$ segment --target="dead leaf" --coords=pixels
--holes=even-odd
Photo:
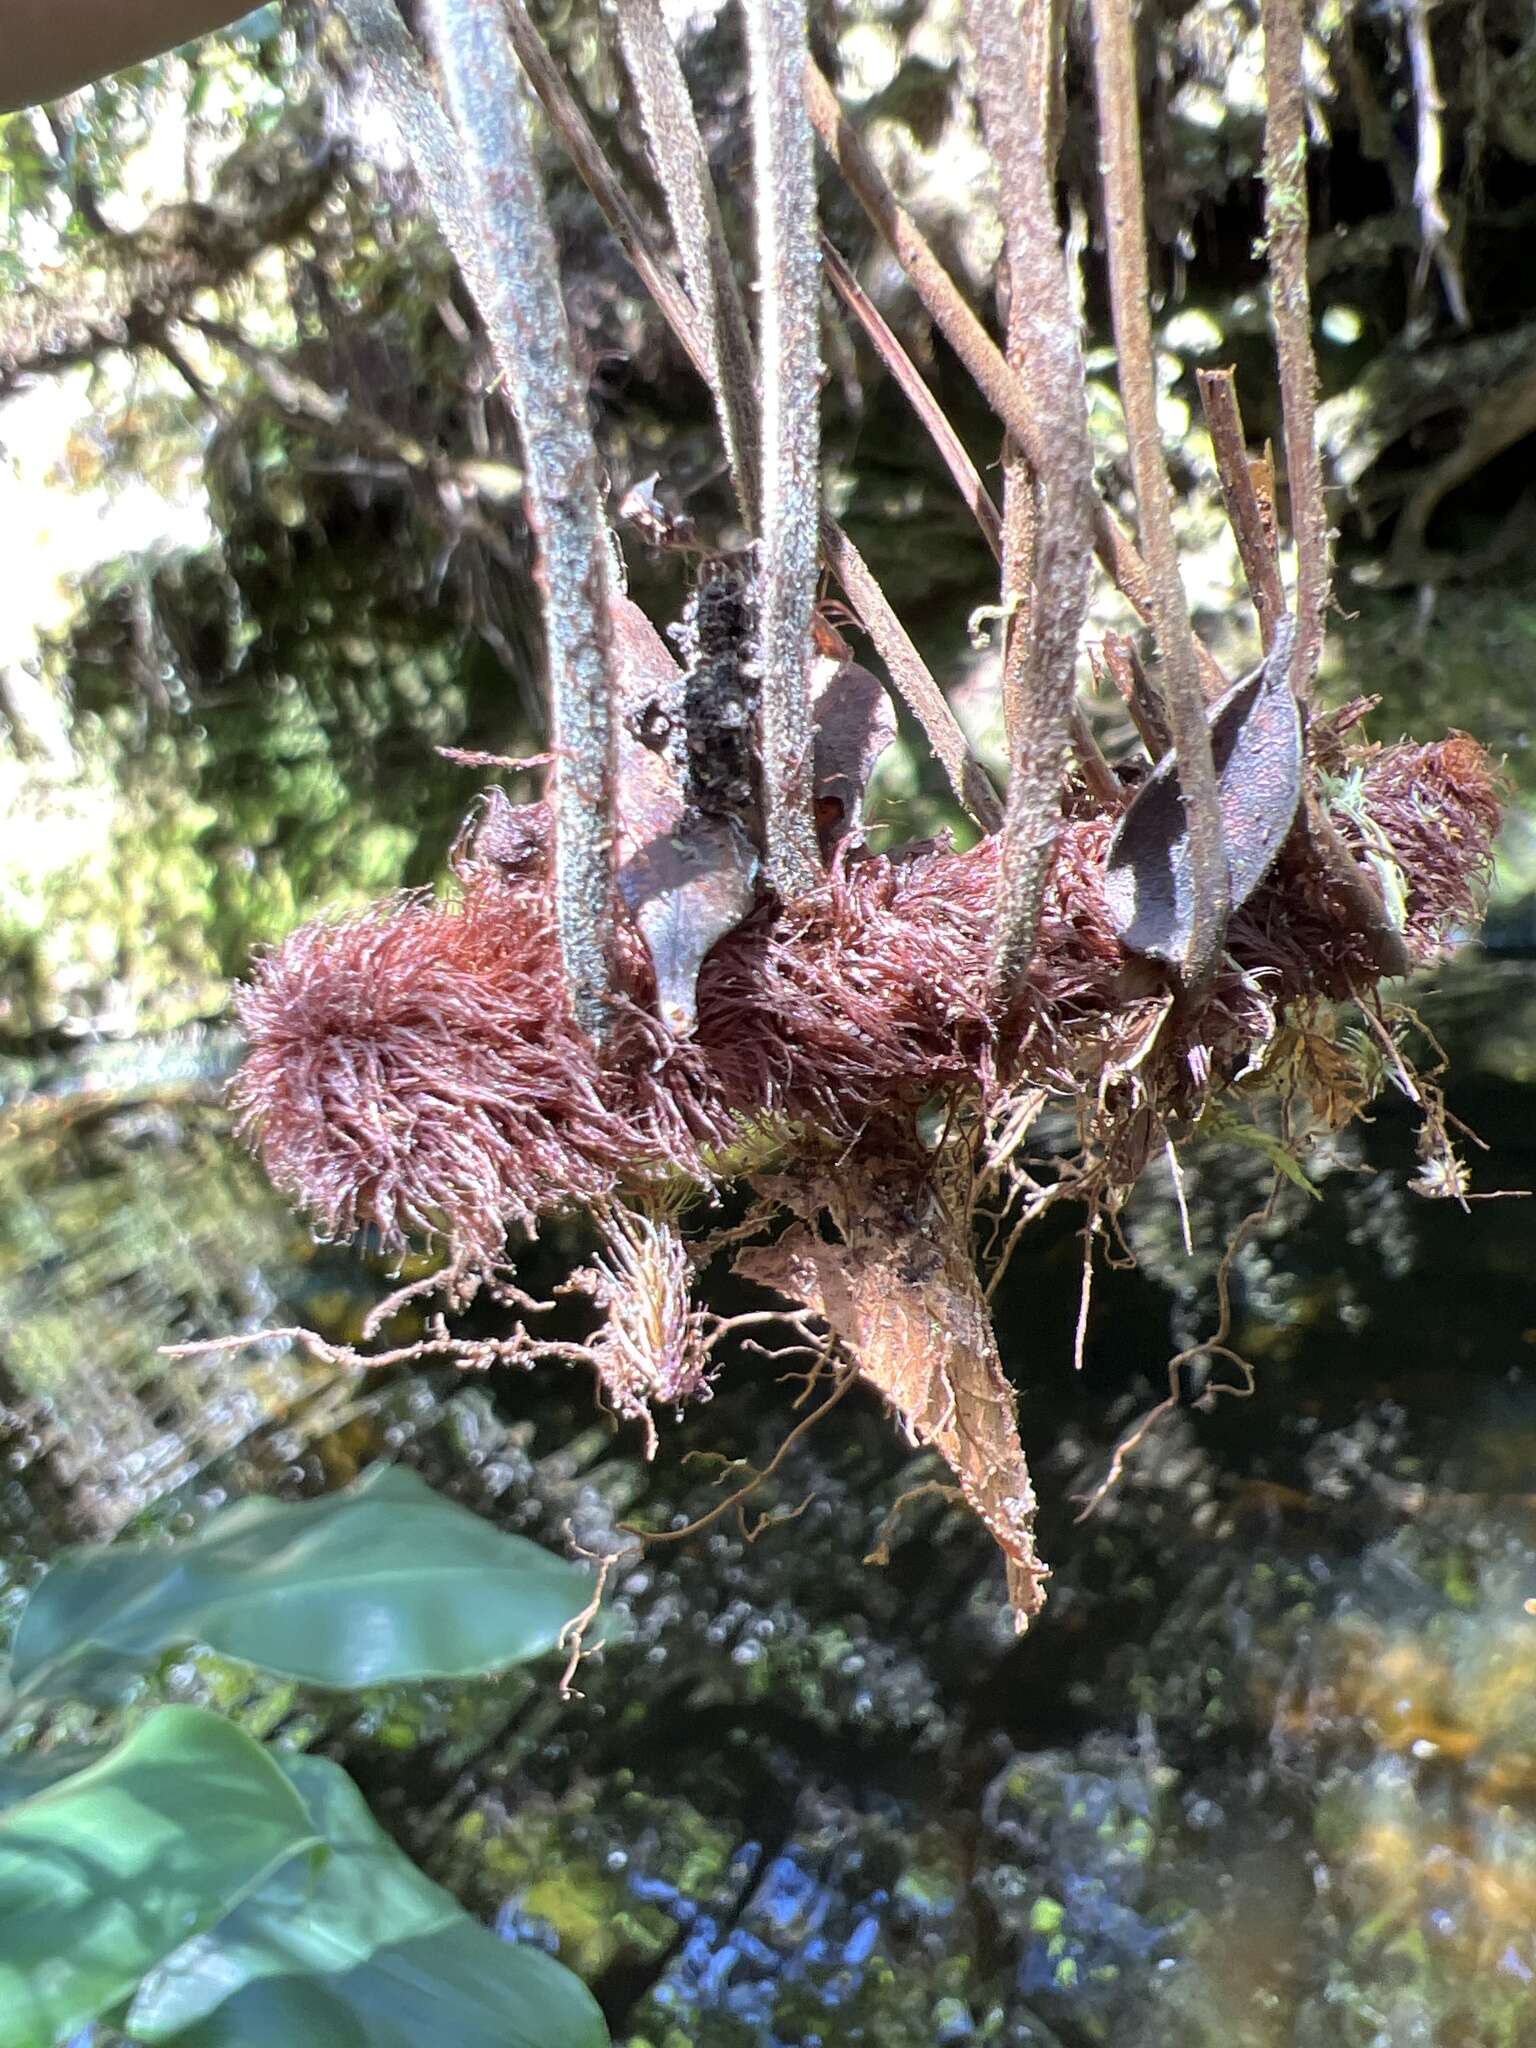
[[[1014,1391],[1004,1375],[965,1233],[932,1187],[920,1184],[893,1194],[865,1176],[794,1197],[803,1216],[810,1204],[828,1211],[844,1242],[824,1243],[811,1213],[773,1245],[739,1252],[734,1265],[740,1275],[806,1306],[821,1316],[868,1380],[896,1411],[913,1443],[936,1450],[953,1469],[965,1498],[1004,1552],[1015,1627],[1021,1634],[1043,1605],[1047,1569],[1034,1549],[1035,1496],[1017,1429]]]
[[[859,834],[864,793],[875,765],[897,736],[896,714],[884,687],[870,671],[852,662],[821,657],[816,664],[820,689],[814,705],[815,736],[814,757],[816,814],[823,855],[828,859],[837,842]]]
[[[1296,622],[1289,615],[1279,623],[1274,644],[1260,667],[1216,700],[1209,713],[1233,910],[1243,904],[1266,874],[1294,822],[1302,788],[1304,760],[1299,714],[1287,680]],[[1129,951],[1181,965],[1187,959],[1193,923],[1193,892],[1187,819],[1172,752],[1158,762],[1121,819],[1111,842],[1104,894],[1118,936]]]
[[[613,629],[619,700],[618,803],[621,857],[675,829],[684,818],[687,765],[682,672],[663,639],[641,609],[626,597],[618,596],[613,606]]]
[[[543,874],[547,865],[550,824],[547,806],[541,803],[514,805],[502,789],[494,787],[483,792],[460,831],[450,857],[454,870],[464,876],[475,867],[492,869],[509,881]]]
[[[692,547],[695,537],[693,520],[674,505],[671,493],[662,491],[660,475],[659,470],[638,481],[625,494],[618,507],[618,516],[636,528],[653,549],[672,549]]]

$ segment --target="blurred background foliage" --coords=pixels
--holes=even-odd
[[[433,753],[442,744],[516,754],[539,744],[538,649],[516,444],[465,299],[389,133],[371,113],[339,22],[322,8],[266,5],[233,30],[0,125],[0,437],[12,588],[0,637],[0,1035],[35,1052],[76,1034],[123,1034],[217,1014],[252,948],[319,910],[435,879],[476,778]],[[1310,43],[1317,336],[1341,565],[1328,683],[1335,697],[1379,692],[1378,737],[1464,725],[1507,756],[1520,798],[1506,842],[1499,914],[1516,928],[1536,865],[1529,731],[1536,681],[1530,454],[1536,427],[1536,281],[1522,255],[1536,217],[1536,21],[1512,0],[1320,7]],[[1194,370],[1235,361],[1251,438],[1278,437],[1259,240],[1257,12],[1225,0],[1142,11],[1147,147],[1167,443],[1182,493],[1187,574],[1204,630],[1236,673],[1253,646],[1194,388]],[[920,431],[863,344],[830,320],[825,404],[829,493],[971,727],[996,746],[993,657],[970,646],[965,619],[994,593],[989,559]],[[888,170],[978,304],[994,302],[998,239],[950,0],[867,0],[817,11],[824,54]],[[709,540],[730,538],[728,501],[706,398],[551,141],[545,144],[568,297],[614,501],[653,470]],[[1073,25],[1063,183],[1081,264],[1100,469],[1116,493],[1127,486],[1107,329],[1079,27]],[[932,381],[985,471],[995,467],[997,431],[846,194],[827,187],[827,224]],[[733,228],[748,213],[737,27],[707,5],[686,12],[685,52]],[[575,0],[543,23],[643,201],[648,191],[597,7]],[[883,813],[898,830],[930,830],[948,815],[930,767],[907,747],[883,771]],[[663,621],[679,610],[683,571],[626,535],[634,589]],[[1444,168],[1437,194],[1414,193],[1436,80]],[[1099,623],[1129,623],[1104,592]],[[1100,704],[1108,744],[1125,737]]]

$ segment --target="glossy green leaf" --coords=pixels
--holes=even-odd
[[[176,2037],[177,2048],[372,2048],[608,2048],[609,2036],[597,2005],[578,1978],[541,1950],[503,1942],[463,1914],[455,1925],[384,1948],[353,1970],[321,1976],[269,1977],[253,1983]]]
[[[67,1744],[42,1752],[28,1752],[0,1760],[0,1813],[46,1790],[105,1758],[112,1751],[109,1744]]]
[[[578,1980],[540,1951],[503,1944],[467,1915],[453,1897],[422,1874],[378,1826],[346,1772],[322,1758],[277,1756],[332,1853],[318,1872],[286,1865],[216,1928],[186,1945],[143,1983],[125,2027],[134,2040],[146,2043],[304,2042],[307,2048],[346,2042],[512,2048],[526,2041],[544,2048],[585,2048],[607,2041],[596,2007]]]
[[[126,2026],[135,2039],[153,2043],[169,2040],[249,1983],[271,1976],[342,1973],[370,1959],[379,1948],[450,1928],[465,1917],[456,1901],[419,1871],[373,1819],[361,1794],[342,1768],[322,1758],[270,1753],[303,1800],[314,1828],[332,1852],[320,1868],[286,1864],[224,1920],[177,1951],[142,1983]]]
[[[431,1678],[458,1678],[499,1670],[546,1652],[591,1596],[587,1572],[441,1498],[405,1467],[382,1467],[345,1491],[296,1505],[249,1499],[217,1513],[198,1535],[171,1548],[122,1545],[66,1550],[35,1588],[17,1632],[11,1676],[18,1691],[33,1697],[113,1699],[128,1676],[179,1644],[197,1643],[285,1678],[336,1689]]]
[[[223,1718],[195,1707],[166,1707],[154,1715],[105,1758],[20,1802],[0,1817],[0,2048],[47,2048],[126,1999],[148,1969],[222,1918],[282,1865],[322,1845],[300,1795],[259,1744]]]

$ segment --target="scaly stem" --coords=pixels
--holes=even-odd
[[[1026,709],[1021,696],[1029,671],[1030,615],[1040,510],[1040,482],[1022,446],[1013,435],[1005,433],[1002,450],[1003,510],[1002,596],[1004,616],[1001,698],[1006,732],[1011,746]],[[1055,100],[1052,57],[1057,25],[1052,0],[1037,0],[1025,7],[1021,27],[1025,56],[1024,99],[1029,119],[1042,135],[1047,178],[1054,181],[1056,145],[1052,116]],[[1000,270],[1008,368],[1027,390],[1030,384],[1030,324],[1023,289],[1015,290],[1006,260]]]
[[[824,234],[821,247],[825,270],[840,298],[859,323],[888,372],[894,378],[935,445],[997,561],[1002,561],[1002,530],[997,507],[965,447],[903,345],[838,250]]]
[[[578,1020],[593,1036],[602,1036],[609,1018],[616,912],[613,854],[616,737],[612,721],[611,560],[599,493],[597,459],[564,313],[558,261],[523,117],[522,89],[496,0],[424,0],[423,18],[438,60],[451,126],[431,90],[418,54],[388,0],[346,0],[363,52],[409,147],[420,178],[480,313],[523,440],[529,515],[539,548],[550,679],[556,920],[566,980]]]
[[[617,235],[625,254],[705,383],[709,386],[711,356],[698,316],[685,289],[652,245],[652,233],[607,159],[585,113],[551,57],[522,0],[503,0],[504,13],[518,59],[581,179]]]
[[[521,0],[503,0],[514,45],[529,78],[581,178],[607,218],[630,262],[720,407],[722,400],[714,382],[717,348],[710,343],[692,299],[653,248],[649,230],[607,160],[584,113],[548,53]],[[907,703],[919,721],[936,756],[945,766],[957,795],[983,823],[1001,819],[994,795],[954,716],[889,607],[871,573],[860,563],[864,575],[838,578]],[[831,520],[825,520],[823,554],[830,567],[835,556],[850,568],[853,545]],[[865,592],[863,602],[855,593],[855,583]],[[755,460],[755,440],[747,444]]]
[[[1082,357],[1048,164],[1040,97],[1026,89],[1032,70],[1030,43],[1010,0],[970,0],[967,11],[984,129],[998,173],[1019,365],[1028,364],[1026,420],[1031,433],[1018,437],[1033,471],[1038,507],[1028,633],[1016,642],[1016,674],[1010,685],[1010,773],[999,874],[998,920],[992,966],[994,988],[1005,997],[1028,969],[1034,954],[1044,890],[1060,822],[1060,786],[1069,743],[1080,633],[1087,613],[1093,556],[1093,482]]]
[[[816,589],[820,499],[819,456],[820,307],[814,143],[800,88],[807,59],[805,0],[746,0],[761,326],[759,351],[763,381],[758,605],[767,868],[774,886],[787,898],[815,887],[821,868],[813,811],[812,620]]]
[[[964,735],[932,675],[852,540],[828,513],[822,517],[822,542],[825,559],[861,620],[900,694],[921,724],[958,798],[987,833],[997,831],[1005,816],[983,767],[970,753]]]
[[[708,380],[716,400],[722,434],[742,516],[750,531],[758,531],[759,511],[757,374],[750,333],[702,140],[677,53],[656,0],[621,0],[617,13],[620,48],[640,112],[651,160],[664,193],[670,225],[709,356]]]
[[[823,552],[906,701],[922,725],[935,754],[945,766],[956,793],[988,831],[997,829],[1003,814],[950,709],[862,559],[852,581],[842,571],[853,543],[824,515]],[[996,506],[969,455],[908,353],[829,239],[822,237],[823,264],[840,297],[856,318],[928,432],[998,565],[1003,564],[1003,526]],[[1078,704],[1074,704],[1071,735],[1087,782],[1102,801],[1118,803],[1123,794]],[[855,592],[861,587],[867,592],[864,601]]]
[[[1216,778],[1197,655],[1181,576],[1158,418],[1149,298],[1137,83],[1129,0],[1092,0],[1095,81],[1098,106],[1113,324],[1142,545],[1147,559],[1165,699],[1188,823],[1193,904],[1189,953],[1182,968],[1188,985],[1199,989],[1213,971],[1225,932],[1231,894]]]
[[[1446,108],[1436,78],[1427,0],[1400,0],[1412,76],[1416,116],[1417,156],[1413,189],[1421,236],[1420,283],[1431,261],[1439,273],[1449,310],[1459,326],[1468,328],[1472,321],[1456,255],[1450,236],[1450,224],[1439,192],[1444,166],[1444,149],[1440,118]]]
[[[1236,394],[1234,370],[1215,371],[1197,370],[1196,374],[1227,515],[1232,526],[1244,572],[1259,620],[1263,650],[1268,651],[1287,607],[1272,524],[1255,483]]]
[[[1302,67],[1304,30],[1299,0],[1262,0],[1266,97],[1263,176],[1271,311],[1280,377],[1291,525],[1296,551],[1297,642],[1291,668],[1291,686],[1299,702],[1309,702],[1322,658],[1325,616],[1330,594],[1330,532],[1316,432],[1317,372],[1311,337],[1311,312],[1307,268],[1309,217],[1306,177],[1307,151]]]
[[[1028,395],[908,212],[900,205],[822,73],[812,64],[805,73],[805,94],[815,128],[824,148],[896,258],[925,308],[973,378],[987,403],[1013,434],[1031,464],[1038,468],[1044,455],[1030,416]],[[1138,615],[1150,624],[1153,617],[1147,566],[1109,507],[1095,493],[1092,511],[1095,550],[1108,575]],[[1213,695],[1226,688],[1226,677],[1203,646],[1199,657]]]

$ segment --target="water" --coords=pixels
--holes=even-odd
[[[544,1672],[348,1703],[300,1700],[282,1727],[342,1758],[411,1852],[505,1934],[554,1947],[592,1982],[627,2048],[932,2048],[932,2044],[1322,2044],[1495,2048],[1536,2031],[1536,1418],[1535,1214],[1523,1202],[1429,1203],[1406,1192],[1413,1132],[1402,1105],[1389,1103],[1244,1262],[1237,1343],[1259,1368],[1256,1397],[1180,1411],[1090,1522],[1072,1520],[1118,1433],[1159,1396],[1168,1353],[1210,1327],[1212,1254],[1186,1261],[1168,1193],[1154,1186],[1129,1225],[1142,1270],[1103,1278],[1083,1375],[1070,1372],[1079,1247],[1068,1222],[1023,1254],[1000,1297],[1000,1329],[1044,1506],[1040,1545],[1057,1569],[1046,1617],[1022,1644],[1006,1633],[996,1563],[974,1524],[931,1495],[911,1506],[883,1571],[862,1562],[896,1496],[931,1474],[862,1395],[845,1402],[787,1466],[774,1505],[805,1510],[750,1545],[732,1525],[646,1556],[618,1586],[632,1627],[563,1707]],[[217,1093],[223,1045],[182,1040],[14,1077],[0,1152],[0,1574],[11,1609],[42,1558],[70,1537],[186,1525],[235,1490],[337,1485],[378,1455],[405,1456],[466,1503],[542,1540],[599,1546],[617,1519],[710,1504],[692,1449],[766,1458],[784,1429],[789,1394],[747,1361],[664,1438],[653,1468],[595,1415],[588,1383],[568,1373],[341,1381],[281,1347],[168,1363],[160,1343],[297,1322],[354,1335],[383,1278],[355,1255],[313,1247],[230,1143]],[[1455,1060],[1451,1106],[1487,1139],[1477,1185],[1517,1189],[1536,1180],[1536,969],[1474,960],[1446,977],[1430,1011]],[[1253,1201],[1263,1161],[1192,1162],[1189,1195],[1200,1241],[1214,1245]]]

